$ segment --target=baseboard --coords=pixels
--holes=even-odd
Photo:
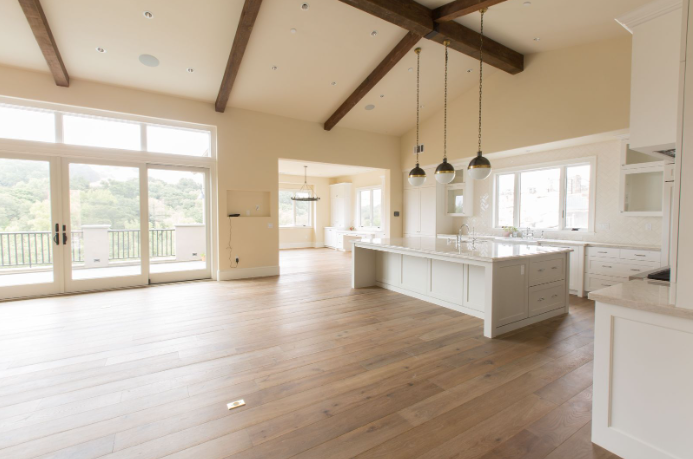
[[[217,276],[217,280],[222,281],[242,279],[257,278],[274,276],[278,276],[280,273],[280,266],[266,266],[268,267],[246,268],[240,268],[224,270],[219,270]]]
[[[325,247],[323,242],[298,242],[296,243],[280,243],[279,249],[290,249],[311,248],[320,248]]]

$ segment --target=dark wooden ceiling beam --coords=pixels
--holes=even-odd
[[[451,2],[433,10],[433,18],[435,22],[447,22],[455,19],[506,1],[507,0],[456,0]]]
[[[245,0],[228,61],[215,104],[215,111],[223,113],[226,107],[237,75],[260,8],[262,0]]]
[[[382,78],[419,42],[422,36],[410,31],[405,36],[395,47],[378,65],[356,89],[324,124],[324,129],[330,131],[360,100],[369,93]]]
[[[456,22],[442,22],[436,23],[434,19],[434,11],[419,4],[412,0],[339,0],[347,4],[434,41],[441,43],[447,38],[451,40],[450,48],[474,58],[478,59],[479,53],[480,34]],[[524,56],[517,52],[499,43],[484,37],[484,60],[489,64],[511,74],[516,74],[522,72],[524,68]]]
[[[39,0],[19,0],[19,3],[22,8],[42,53],[54,78],[56,85],[64,87],[69,87],[69,76],[60,54],[49,25]]]

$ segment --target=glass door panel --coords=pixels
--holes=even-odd
[[[58,213],[55,160],[49,159],[22,159],[11,157],[0,157],[0,299],[12,298],[31,295],[35,296],[60,292],[59,273],[55,271],[56,257],[60,259],[60,239],[56,237],[54,218]]]
[[[143,253],[147,244],[143,246],[142,229],[142,185],[143,167],[103,164],[67,162],[64,168],[64,179],[67,183],[67,214],[65,219],[68,223],[70,261],[67,265],[66,290],[73,291],[110,288],[147,284],[147,276],[143,269]]]
[[[150,277],[153,283],[207,278],[211,276],[209,255],[208,196],[207,171],[199,169],[167,168],[159,168],[149,167],[148,172],[148,201],[149,219]]]

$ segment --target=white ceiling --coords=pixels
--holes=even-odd
[[[200,2],[183,0],[42,0],[42,4],[69,73],[73,77],[207,101],[212,104],[216,98],[243,4],[242,0],[207,0]],[[309,0],[309,11],[300,10],[301,0],[264,0],[229,101],[231,106],[316,122],[324,122],[405,34],[405,30],[335,0]],[[628,34],[612,19],[651,0],[531,0],[532,6],[523,7],[524,0],[509,0],[490,9],[484,25],[489,36],[523,53],[547,51]],[[401,136],[415,124],[415,73],[407,70],[415,65],[415,55],[411,51],[337,126]],[[0,64],[46,71],[47,67],[17,0],[0,0],[0,43],[13,45],[0,47]],[[423,119],[441,109],[443,101],[443,46],[424,39],[420,43],[422,48],[421,97]],[[450,51],[449,94],[453,99],[478,84],[478,62],[455,51]],[[152,54],[160,60],[161,66],[154,68],[146,67],[138,61],[139,54]],[[480,16],[476,13],[457,21],[477,30]],[[432,9],[450,0],[418,0]],[[144,10],[154,12],[153,20],[143,17]],[[96,53],[95,47],[106,48],[106,54]],[[364,109],[368,103],[376,106],[371,112]],[[487,76],[499,70],[484,68]],[[187,67],[195,68],[194,74],[186,72]]]
[[[330,178],[351,175],[357,175],[371,172],[380,170],[379,169],[354,166],[321,163],[301,161],[293,161],[280,159],[278,162],[278,169],[280,174],[300,176],[304,176],[304,166],[308,166],[307,175],[311,177],[317,177]]]

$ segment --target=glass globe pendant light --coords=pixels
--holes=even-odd
[[[444,154],[443,161],[437,168],[435,172],[435,177],[437,182],[443,184],[449,184],[455,179],[455,169],[447,160],[447,110],[448,66],[448,47],[451,41],[446,39],[444,42],[445,50],[445,67],[444,90],[444,135],[443,152]]]
[[[470,177],[475,180],[482,180],[488,177],[491,173],[491,164],[489,160],[482,155],[481,143],[482,139],[482,106],[483,72],[483,33],[484,15],[487,11],[487,8],[480,10],[481,14],[480,41],[480,54],[479,58],[480,62],[479,103],[479,115],[478,138],[478,152],[476,157],[471,160],[468,166],[468,169]]]
[[[424,145],[419,143],[420,98],[420,56],[421,48],[415,48],[415,52],[417,56],[417,67],[416,108],[416,145],[414,148],[414,152],[416,155],[416,166],[410,171],[408,179],[409,183],[413,186],[420,186],[424,184],[426,179],[426,174],[419,164],[419,154],[424,151]]]

